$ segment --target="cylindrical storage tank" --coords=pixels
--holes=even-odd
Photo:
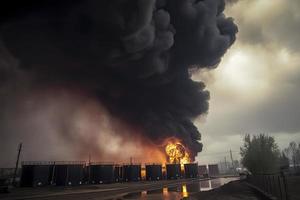
[[[210,178],[212,176],[218,176],[219,174],[219,169],[217,164],[210,164],[212,165],[208,165],[208,170]]]
[[[179,179],[181,175],[181,165],[179,164],[167,164],[166,167],[167,179]]]
[[[119,165],[115,165],[114,168],[114,182],[121,182],[123,178],[123,174],[122,171],[123,173],[122,166]]]
[[[124,165],[122,168],[123,173],[122,171],[123,175],[123,181],[127,182],[134,181],[140,181],[141,179],[141,165],[133,164],[129,164],[131,165]]]
[[[114,165],[112,164],[106,164],[94,163],[89,166],[90,168],[90,182],[94,184],[97,184],[110,183],[114,182]]]
[[[90,169],[88,165],[86,165],[84,166],[83,175],[83,179],[82,184],[89,184],[90,182],[90,170],[89,172]]]
[[[184,164],[184,168],[185,178],[197,178],[198,176],[198,164],[196,163],[187,163],[189,164]]]
[[[83,183],[84,177],[84,162],[55,162],[54,166],[53,167],[54,175],[53,184],[59,186],[63,186],[80,185]]]
[[[33,187],[34,173],[34,165],[22,165],[22,172],[21,176],[20,185],[22,187]]]
[[[201,165],[199,166],[198,167],[198,172],[199,176],[204,178],[208,178],[208,173],[207,166],[205,165]]]
[[[23,162],[22,165],[22,172],[21,176],[20,185],[22,187],[35,187],[49,185],[51,181],[52,165],[51,163],[45,162]]]
[[[161,180],[162,178],[162,165],[156,164],[146,164],[145,169],[146,167],[146,180],[151,181],[157,180]]]

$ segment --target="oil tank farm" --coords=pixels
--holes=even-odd
[[[155,181],[165,179],[169,179],[169,180],[182,178],[183,176],[186,178],[197,178],[199,174],[202,175],[207,174],[207,170],[206,166],[198,166],[197,163],[190,163],[182,165],[177,163],[162,165],[153,163],[145,164],[142,169],[142,164],[129,164],[117,165],[110,163],[89,163],[87,166],[85,162],[22,162],[22,172],[20,184],[23,187],[33,187],[49,185],[66,186],[71,186],[91,183],[92,184],[101,184],[117,182],[131,182],[144,180],[151,181]],[[219,175],[218,165],[209,165],[209,176],[215,176]]]
[[[123,181],[127,182],[136,181],[140,181],[141,179],[141,165],[139,164],[130,164],[128,165],[123,165],[122,170],[123,177]]]
[[[214,176],[218,176],[219,174],[219,169],[217,164],[211,164],[209,165],[208,166],[208,172],[210,177]]]
[[[53,170],[53,163],[49,162],[23,162],[22,165],[22,172],[21,176],[20,185],[22,187],[35,187],[49,185],[51,182]]]
[[[94,184],[111,183],[115,181],[114,178],[114,164],[95,163],[91,163],[89,166],[89,170],[90,176],[89,174],[90,179],[90,183]]]
[[[184,168],[185,178],[197,178],[198,176],[198,164],[196,163],[187,163],[189,164],[184,164]]]
[[[157,180],[161,180],[162,178],[162,165],[158,164],[147,164],[145,165],[146,171],[146,180],[151,181]]]
[[[166,169],[167,179],[179,179],[181,175],[181,165],[179,164],[166,164]]]
[[[198,171],[199,177],[206,178],[208,178],[208,174],[207,165],[202,165],[198,166]]]
[[[53,176],[52,181],[53,179],[53,185],[62,186],[80,185],[83,183],[84,177],[84,172],[85,162],[54,162],[53,169]]]

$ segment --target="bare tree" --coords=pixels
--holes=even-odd
[[[297,143],[293,141],[291,142],[290,142],[288,147],[284,149],[285,154],[289,157],[290,160],[294,167],[295,169],[298,164],[299,166],[300,158],[300,144],[299,142],[297,146]]]

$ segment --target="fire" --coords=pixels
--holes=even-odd
[[[182,164],[182,165],[190,162],[191,160],[189,154],[183,145],[179,142],[168,142],[168,143],[165,148],[165,151],[168,157],[169,164],[170,163],[175,163]]]

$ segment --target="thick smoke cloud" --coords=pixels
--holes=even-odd
[[[213,68],[217,66],[225,52],[234,43],[237,27],[231,18],[226,18],[223,13],[225,5],[224,0],[75,0],[60,1],[56,0],[42,1],[32,0],[2,8],[0,32],[4,45],[11,54],[20,61],[18,70],[30,75],[30,79],[35,87],[42,87],[54,85],[70,85],[81,88],[93,93],[112,113],[130,124],[134,124],[143,129],[148,138],[158,143],[164,139],[173,136],[178,137],[190,149],[193,157],[202,150],[201,135],[192,122],[195,117],[208,112],[209,93],[205,89],[204,83],[191,80],[190,71],[194,68]],[[1,74],[1,83],[11,78],[9,73]]]

